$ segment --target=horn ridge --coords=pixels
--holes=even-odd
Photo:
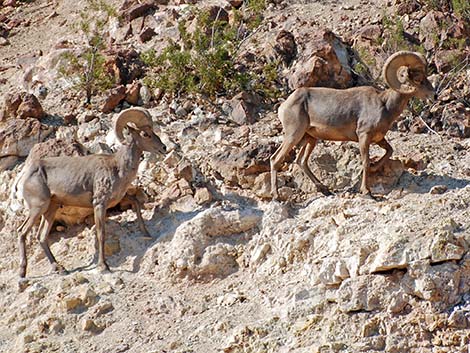
[[[410,51],[400,51],[390,56],[386,61],[383,68],[383,76],[384,80],[389,87],[401,93],[408,94],[412,93],[417,89],[412,85],[408,84],[399,79],[398,73],[403,66],[407,67],[414,70],[422,70],[425,74],[427,70],[427,62],[423,55],[419,53]]]
[[[125,139],[123,133],[124,128],[126,127],[128,123],[134,123],[138,129],[139,128],[146,126],[152,127],[153,124],[151,116],[148,110],[143,108],[137,107],[134,107],[121,111],[114,121],[114,131],[117,138],[121,143],[125,143]]]

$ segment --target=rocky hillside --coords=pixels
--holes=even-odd
[[[96,1],[0,0],[0,237],[0,269],[0,352],[188,352],[312,352],[467,353],[470,347],[470,26],[470,8],[465,0],[328,1],[120,0]],[[349,87],[368,84],[382,89],[381,69],[388,56],[401,49],[423,52],[429,63],[429,77],[439,93],[436,102],[412,101],[387,136],[394,149],[393,159],[371,177],[373,198],[358,193],[361,173],[358,144],[321,141],[312,153],[311,170],[335,193],[324,197],[292,162],[294,152],[279,174],[281,202],[270,199],[269,158],[283,139],[276,109],[292,90],[301,86]],[[50,273],[50,266],[34,234],[27,238],[28,274],[20,281],[16,230],[27,214],[11,189],[27,158],[113,152],[118,145],[111,126],[116,113],[131,106],[144,106],[151,112],[156,130],[170,152],[163,157],[144,154],[133,189],[128,190],[144,203],[143,218],[151,237],[141,232],[135,214],[125,202],[108,211],[105,251],[112,273],[98,272],[93,220],[88,210],[61,208],[50,236],[51,250],[69,274]],[[371,152],[375,159],[384,152],[375,146]]]

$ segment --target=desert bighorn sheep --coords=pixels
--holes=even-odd
[[[114,121],[114,130],[117,138],[123,145],[113,154],[96,154],[73,157],[69,156],[45,158],[30,162],[21,180],[24,199],[29,209],[29,216],[18,229],[19,237],[20,267],[20,277],[25,277],[27,265],[25,240],[28,233],[37,221],[41,217],[38,233],[39,242],[52,266],[53,271],[65,272],[64,268],[58,264],[51,251],[48,244],[48,237],[57,209],[62,206],[69,206],[93,208],[98,242],[98,266],[101,270],[110,271],[104,256],[105,226],[106,209],[114,206],[123,198],[136,175],[141,156],[143,151],[162,154],[166,152],[166,148],[157,135],[153,132],[151,115],[147,110],[140,108],[130,108],[120,113]],[[125,127],[129,131],[126,137],[123,132]]]
[[[363,171],[360,191],[364,194],[370,194],[368,182],[369,171],[377,171],[392,155],[393,150],[384,137],[394,121],[398,118],[410,99],[416,97],[423,99],[432,97],[435,93],[434,88],[427,78],[427,61],[421,54],[407,51],[401,51],[390,56],[384,64],[383,73],[384,78],[390,89],[380,91],[371,86],[355,87],[347,89],[315,88],[298,88],[280,105],[278,114],[284,130],[284,139],[280,146],[270,158],[271,170],[271,191],[274,199],[278,199],[277,172],[289,152],[299,144],[300,150],[295,161],[313,182],[319,191],[326,195],[330,194],[329,190],[314,175],[308,165],[310,155],[318,139],[338,141],[354,141],[359,142]],[[370,166],[369,149],[371,143],[375,143],[386,151],[384,156],[376,163]]]

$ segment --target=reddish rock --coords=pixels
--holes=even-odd
[[[126,94],[125,101],[132,105],[138,105],[140,94],[141,84],[137,82],[136,82],[126,86]]]
[[[312,38],[302,55],[293,69],[288,80],[290,89],[302,87],[322,86],[326,87],[345,88],[349,86],[352,78],[348,64],[348,56],[347,49],[344,43],[330,31],[324,30],[313,33]]]
[[[276,44],[274,45],[274,49],[275,53],[281,57],[286,64],[289,64],[295,57],[297,52],[297,48],[294,36],[291,32],[285,30],[281,30],[276,38]]]
[[[228,12],[224,9],[218,6],[210,6],[207,10],[209,14],[209,19],[212,21],[221,21],[228,22],[229,20],[229,16]]]
[[[101,110],[104,113],[109,113],[113,111],[118,105],[120,102],[126,98],[126,87],[121,85],[110,90],[103,106]]]
[[[153,38],[156,34],[155,30],[154,29],[149,27],[145,27],[141,32],[139,35],[139,38],[141,42],[146,42]]]
[[[127,18],[128,21],[131,21],[136,18],[144,16],[148,14],[156,9],[156,5],[153,1],[151,2],[147,2],[142,4],[138,4],[131,7],[121,13],[123,17]]]
[[[2,109],[0,115],[0,121],[6,120],[9,118],[15,118],[18,108],[22,101],[22,95],[19,93],[9,93],[4,96],[3,108]]]
[[[139,78],[143,75],[144,71],[143,69],[144,65],[140,58],[139,54],[136,50],[132,49],[123,49],[111,55],[107,58],[106,67],[108,71],[115,79],[116,83],[124,85],[130,83]]]
[[[363,40],[373,41],[375,42],[380,38],[382,34],[382,30],[381,26],[376,24],[371,24],[373,25],[367,25],[362,27],[356,32],[354,41]]]
[[[233,121],[240,125],[250,124],[254,123],[257,119],[259,109],[262,103],[262,99],[257,95],[253,93],[246,92],[242,92],[233,97],[230,103],[232,109],[230,117],[232,121]]]
[[[44,111],[40,103],[36,97],[32,94],[23,94],[22,101],[18,107],[16,114],[17,117],[23,119],[28,117],[33,118],[40,119],[44,117]]]
[[[42,141],[52,132],[52,128],[42,124],[37,119],[31,118],[26,118],[24,119],[9,119],[2,127],[0,131],[0,157],[11,156],[26,157],[30,152],[34,145]]]
[[[228,0],[229,4],[234,7],[238,9],[239,8],[243,5],[243,0]]]

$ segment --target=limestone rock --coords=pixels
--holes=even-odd
[[[220,276],[224,276],[235,271],[238,266],[235,261],[237,256],[232,247],[227,241],[237,239],[239,234],[246,232],[257,226],[261,219],[259,212],[252,209],[247,209],[243,211],[225,211],[220,208],[211,208],[200,213],[192,219],[180,225],[177,229],[171,241],[171,252],[168,257],[170,268],[174,268],[177,275],[184,275],[197,276],[201,275]]]

